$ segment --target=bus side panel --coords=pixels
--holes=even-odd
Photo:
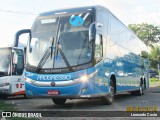
[[[97,94],[108,93],[109,89],[108,91],[108,79],[105,75],[105,72],[104,61],[102,61],[96,65],[96,69],[98,69],[98,72],[95,77],[95,94]]]
[[[142,71],[140,61],[141,63],[141,61],[140,57],[125,49],[120,46],[119,47],[119,51],[121,55],[122,55],[124,56],[120,57],[118,63],[116,63],[116,64],[119,69],[119,70],[116,75],[117,80],[119,84],[119,88],[118,86],[117,91],[126,90],[124,91],[131,90],[139,89],[140,82],[140,78],[142,75]]]
[[[140,46],[138,46],[137,41],[138,41],[136,37],[121,23],[111,14],[110,15],[109,19],[108,32],[109,30],[108,35],[106,51],[106,55],[105,66],[107,67],[107,71],[105,72],[109,75],[107,76],[115,75],[116,79],[116,88],[117,92],[135,90],[139,89],[140,78],[143,74],[141,66],[141,57],[139,56],[141,53]]]

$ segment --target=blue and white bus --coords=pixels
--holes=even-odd
[[[67,99],[80,99],[84,98],[89,99],[96,98],[100,98],[103,104],[111,104],[114,99],[114,95],[123,92],[130,92],[133,94],[142,95],[148,86],[148,74],[149,66],[147,54],[148,50],[145,44],[131,31],[122,23],[107,9],[101,6],[91,6],[89,7],[85,7],[66,9],[59,10],[42,13],[36,19],[31,29],[26,53],[25,84],[26,93],[27,97],[52,98],[53,102],[60,105],[65,103]]]

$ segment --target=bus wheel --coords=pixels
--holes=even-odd
[[[109,90],[109,94],[101,98],[102,104],[109,105],[113,103],[114,99],[114,85],[112,81],[110,83]]]
[[[140,96],[144,94],[143,84],[140,84],[139,90],[137,91],[136,91],[138,96]]]
[[[135,91],[132,91],[131,94],[140,96],[144,94],[144,89],[145,91],[144,84],[143,85],[141,81],[140,85],[139,90]]]
[[[24,96],[25,99],[29,99],[25,93]]]
[[[52,98],[52,101],[57,105],[64,105],[66,101],[66,99],[58,99]]]
[[[142,86],[142,91],[143,93],[142,92],[143,95],[146,94],[146,80],[144,79]]]

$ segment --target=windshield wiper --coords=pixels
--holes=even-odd
[[[53,51],[52,47],[53,49],[54,41],[54,36],[52,39],[51,52],[51,59],[52,57]]]
[[[45,63],[49,57],[51,53],[52,50],[50,50],[54,48],[50,47],[49,47],[44,54],[38,65],[36,69],[36,72],[39,72],[42,68]]]
[[[69,70],[70,71],[74,71],[70,65],[67,59],[62,50],[59,46],[60,42],[59,44],[58,42],[57,49],[60,53],[63,59]]]
[[[79,56],[78,57],[76,70],[77,70],[79,62],[80,59],[83,51],[84,50],[87,39],[83,40],[85,41],[83,45],[82,49]]]

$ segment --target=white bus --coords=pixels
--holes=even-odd
[[[0,97],[5,97],[5,98],[11,95],[25,95],[25,90],[24,77],[22,76],[24,67],[24,53],[23,49],[21,49],[14,47],[2,47],[4,48],[0,48]]]
[[[27,29],[19,31],[15,34],[15,39],[13,47],[6,47],[0,48],[0,97],[3,98],[7,98],[8,96],[19,95],[24,95],[26,98],[25,91],[25,83],[23,74],[25,63],[25,53],[26,48],[25,47],[23,48],[18,47],[19,39],[20,35],[25,33],[29,33],[31,31]]]

